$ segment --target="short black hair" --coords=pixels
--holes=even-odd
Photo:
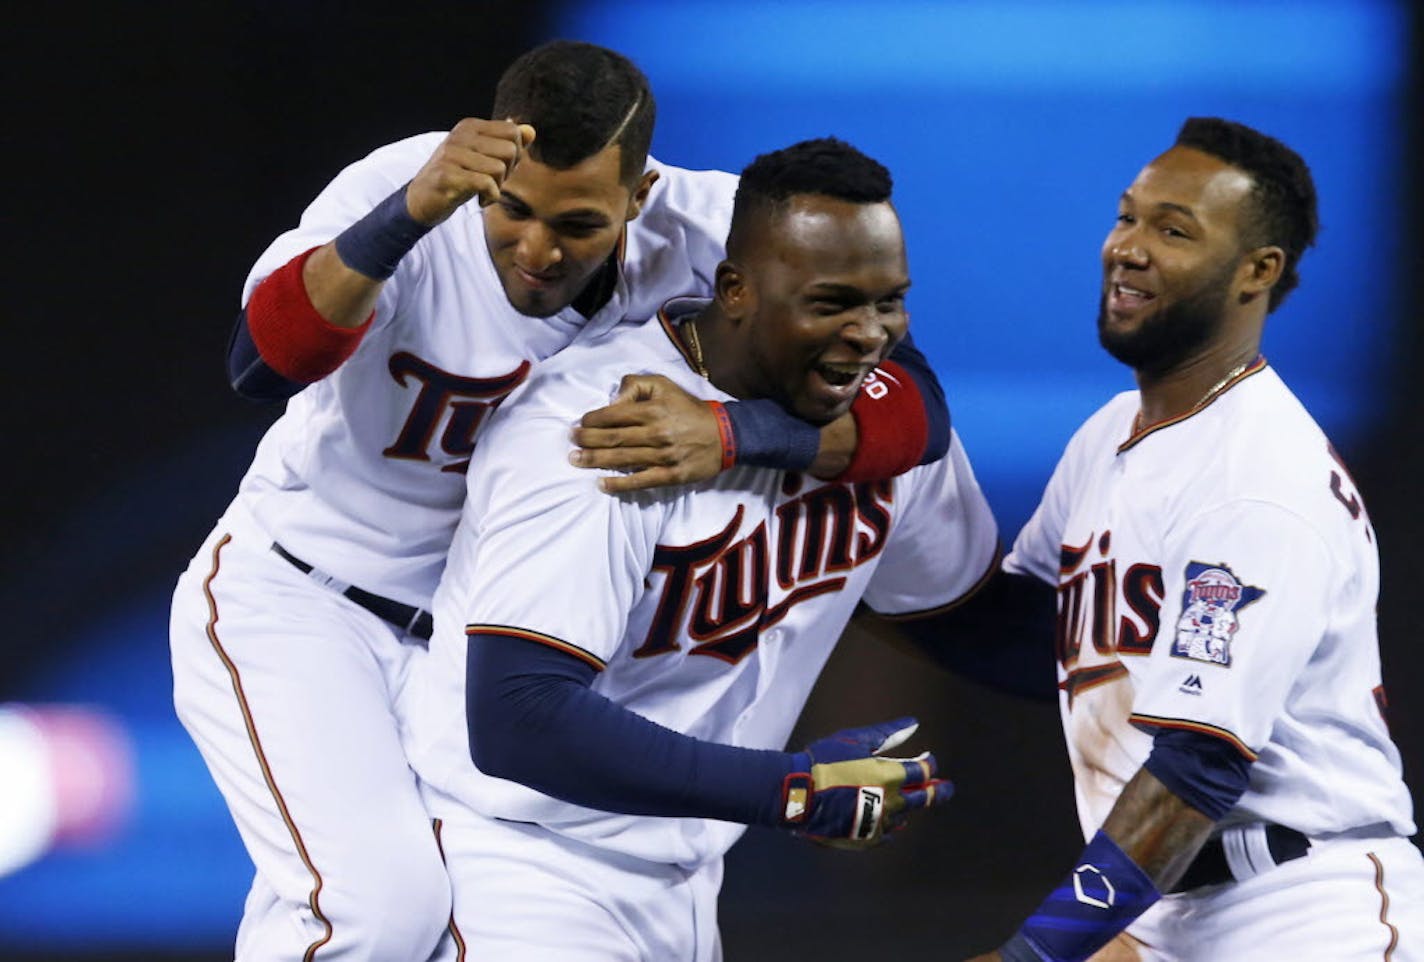
[[[779,150],[758,156],[742,170],[735,198],[727,249],[733,257],[744,242],[743,235],[757,215],[769,214],[784,206],[796,195],[820,195],[863,204],[882,203],[890,200],[893,184],[889,170],[848,143],[833,137],[825,137],[800,142]]]
[[[1250,205],[1242,231],[1242,241],[1247,249],[1268,245],[1280,246],[1286,254],[1281,277],[1269,294],[1268,312],[1273,311],[1300,282],[1296,267],[1305,250],[1314,244],[1318,228],[1317,193],[1309,167],[1299,154],[1282,142],[1242,124],[1218,118],[1194,117],[1187,119],[1178,133],[1176,145],[1204,152],[1249,174],[1253,182]]]
[[[646,76],[629,59],[610,49],[580,41],[554,40],[524,53],[505,70],[497,84],[491,119],[511,119],[534,126],[537,135],[530,154],[541,163],[557,169],[568,169],[616,143],[621,148],[620,179],[631,184],[644,172],[655,120],[656,104]]]

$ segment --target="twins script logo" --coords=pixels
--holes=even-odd
[[[1182,614],[1177,623],[1177,632],[1172,651],[1175,656],[1227,666],[1231,664],[1230,644],[1239,627],[1238,612],[1265,594],[1263,589],[1242,584],[1228,566],[1189,562],[1185,576],[1186,587],[1183,594]]]
[[[418,386],[411,410],[396,440],[381,453],[386,457],[416,461],[432,461],[431,448],[438,427],[444,422],[438,443],[439,451],[448,461],[440,467],[441,472],[466,473],[475,444],[475,435],[486,415],[524,380],[531,366],[526,359],[510,372],[491,378],[471,378],[450,373],[409,352],[398,352],[389,359],[388,368],[393,379],[403,387]]]
[[[719,533],[690,545],[657,545],[651,569],[661,582],[658,604],[645,639],[633,656],[641,658],[679,651],[684,625],[693,655],[709,655],[735,665],[758,645],[762,632],[784,619],[795,605],[821,595],[841,590],[847,583],[843,573],[876,557],[886,544],[892,520],[893,483],[829,484],[814,488],[777,506],[771,531],[765,521],[738,538],[745,511],[741,505]],[[794,495],[801,484],[800,475],[787,474],[782,494]],[[771,603],[773,579],[781,600]]]

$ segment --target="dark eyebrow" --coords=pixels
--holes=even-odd
[[[818,282],[809,286],[806,292],[808,296],[816,296],[839,297],[845,299],[861,299],[867,297],[867,292],[858,287],[830,282]],[[891,293],[898,294],[904,294],[910,287],[912,282],[906,281],[905,283],[896,287]]]
[[[1172,202],[1162,201],[1154,205],[1158,211],[1170,211],[1179,213],[1195,221],[1199,221],[1190,207]],[[1119,198],[1119,203],[1136,203],[1129,189],[1124,191]]]
[[[596,222],[600,224],[607,224],[611,222],[604,212],[593,208],[582,208],[562,212],[553,219],[560,221],[583,221]]]
[[[1160,202],[1156,205],[1159,210],[1165,210],[1179,213],[1194,221],[1198,221],[1191,208],[1184,205],[1168,202]]]
[[[579,221],[584,221],[601,225],[607,225],[611,222],[605,213],[593,208],[580,208],[562,212],[553,219],[558,222]],[[504,188],[501,192],[501,198],[510,202],[525,210],[532,210],[529,204],[521,198],[518,194]]]

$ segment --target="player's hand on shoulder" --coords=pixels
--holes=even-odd
[[[928,751],[911,758],[883,757],[883,753],[905,742],[919,726],[913,718],[901,718],[890,722],[844,730],[814,742],[796,756],[802,767],[787,778],[783,788],[783,825],[794,833],[836,848],[861,849],[879,844],[887,833],[902,828],[910,811],[942,804],[952,796],[953,785],[937,776],[936,758]]]
[[[585,414],[572,431],[572,441],[578,448],[570,453],[570,461],[576,466],[630,472],[600,479],[600,489],[611,494],[706,480],[721,472],[723,463],[721,439],[713,409],[663,375],[630,375],[623,378],[618,392],[608,405]]]
[[[485,207],[498,199],[503,183],[535,138],[535,130],[527,124],[519,125],[507,120],[498,121],[467,117],[455,125],[410,183],[406,194],[408,211],[415,220],[433,226],[445,220],[458,208],[476,196]]]

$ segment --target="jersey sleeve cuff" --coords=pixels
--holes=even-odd
[[[1202,722],[1188,719],[1166,718],[1138,713],[1134,713],[1128,717],[1131,724],[1150,735],[1154,735],[1159,730],[1169,729],[1194,732],[1220,739],[1231,747],[1249,762],[1253,763],[1260,757],[1236,735],[1228,730]]]
[[[483,624],[468,624],[465,629],[466,636],[483,635],[494,635],[534,642],[549,647],[578,659],[591,667],[596,671],[601,672],[606,668],[606,661],[586,650],[554,636],[543,634],[532,630],[508,626]]]

